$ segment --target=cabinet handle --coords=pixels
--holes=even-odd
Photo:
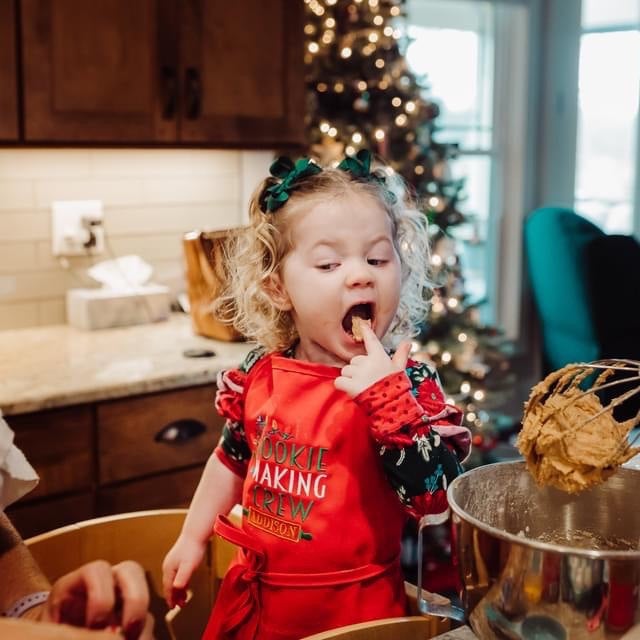
[[[161,72],[161,76],[162,88],[161,86],[163,104],[162,111],[162,118],[166,120],[170,120],[174,118],[176,113],[178,86],[176,71],[174,67],[163,66]]]
[[[199,70],[194,67],[187,67],[185,73],[185,83],[186,105],[185,115],[187,119],[196,119],[200,116],[201,106],[202,89]]]
[[[206,426],[201,422],[194,419],[180,419],[168,424],[158,431],[154,437],[155,442],[162,442],[170,444],[180,444],[192,440],[206,432]]]

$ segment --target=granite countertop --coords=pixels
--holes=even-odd
[[[157,323],[93,331],[82,331],[67,325],[54,325],[36,328],[0,331],[0,410],[6,415],[16,414],[63,406],[214,382],[219,370],[238,366],[251,348],[251,344],[215,341],[193,334],[189,315],[173,313],[169,320]],[[215,352],[215,358],[187,358],[182,353],[188,349],[207,349]]]

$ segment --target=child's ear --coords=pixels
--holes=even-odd
[[[279,273],[274,273],[269,276],[265,283],[264,287],[267,294],[271,299],[274,305],[281,311],[289,311],[292,307],[290,299]]]

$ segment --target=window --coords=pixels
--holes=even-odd
[[[580,39],[579,78],[575,192],[575,210],[589,218],[607,232],[630,234],[634,228],[634,207],[638,206],[635,202],[638,148],[638,112],[640,77],[640,4],[637,0],[609,0],[605,4],[599,0],[582,0],[582,31]]]
[[[427,97],[437,102],[440,107],[435,140],[445,143],[459,143],[461,152],[458,159],[452,162],[453,178],[464,177],[466,182],[465,198],[459,208],[470,217],[472,223],[451,230],[460,241],[458,249],[463,267],[466,289],[472,300],[481,300],[487,296],[487,272],[483,257],[487,241],[490,204],[489,186],[491,182],[493,70],[493,19],[491,3],[451,0],[415,0],[408,5],[410,20],[407,30],[410,41],[406,55],[409,66],[417,75],[426,77]]]
[[[452,230],[458,239],[466,291],[473,300],[487,299],[482,309],[483,320],[501,325],[512,338],[519,332],[518,300],[520,295],[519,270],[520,254],[514,255],[514,243],[504,241],[505,233],[520,235],[519,226],[523,214],[523,174],[525,161],[528,76],[527,58],[528,9],[525,4],[495,0],[407,0],[407,31],[411,40],[406,55],[409,66],[416,74],[425,76],[427,86],[426,97],[437,102],[440,108],[435,139],[442,142],[457,142],[460,146],[459,158],[451,166],[454,177],[465,177],[466,198],[459,208],[470,217],[471,223]],[[503,274],[505,262],[509,265],[510,274]]]

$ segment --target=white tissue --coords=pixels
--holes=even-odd
[[[87,270],[88,275],[106,288],[119,291],[130,291],[138,289],[149,282],[154,268],[137,255],[126,255],[112,260],[108,260],[97,263]]]
[[[66,297],[67,321],[70,325],[83,330],[91,330],[161,321],[168,319],[170,311],[170,289],[165,285],[150,283],[153,267],[136,255],[128,255],[98,263],[87,270],[88,275],[103,286],[91,288],[68,289]]]

